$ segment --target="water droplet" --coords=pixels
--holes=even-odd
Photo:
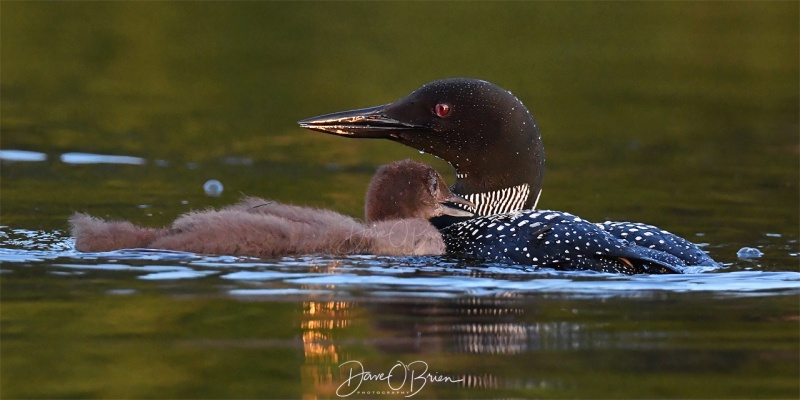
[[[762,256],[763,252],[755,248],[747,247],[742,247],[737,253],[737,257],[746,259],[749,258],[758,258]]]
[[[205,182],[203,186],[203,189],[206,195],[210,197],[219,197],[223,191],[223,186],[219,180],[212,179]]]

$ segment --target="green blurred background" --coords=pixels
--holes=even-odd
[[[548,165],[541,207],[570,211],[592,220],[627,219],[666,225],[678,233],[714,232],[723,240],[746,240],[748,232],[797,234],[800,169],[798,137],[798,2],[65,2],[2,2],[1,68],[2,72],[2,148],[47,152],[49,162],[2,165],[2,224],[42,229],[63,229],[65,217],[75,209],[154,224],[167,223],[183,210],[233,202],[243,193],[332,208],[360,217],[364,189],[375,166],[408,156],[433,164],[452,182],[453,172],[444,162],[388,141],[349,140],[298,129],[296,121],[313,115],[391,102],[432,79],[457,76],[479,77],[509,88],[533,111],[544,134]],[[58,161],[59,154],[74,151],[144,157],[148,166],[66,165]],[[227,189],[219,200],[204,197],[200,185],[209,178],[220,179]]]

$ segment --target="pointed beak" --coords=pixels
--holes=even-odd
[[[459,196],[453,194],[444,200],[439,202],[439,212],[443,215],[447,215],[457,217],[473,217],[475,213],[454,206],[449,204],[460,204],[469,207],[474,210],[475,204]]]
[[[331,134],[355,138],[390,138],[400,131],[404,131],[416,129],[425,129],[425,127],[400,121],[387,116],[385,112],[387,105],[339,112],[305,119],[298,122],[300,127]]]

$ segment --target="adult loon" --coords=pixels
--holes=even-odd
[[[222,209],[190,212],[179,217],[169,228],[149,228],[137,226],[127,221],[107,221],[77,212],[69,220],[76,250],[87,252],[106,251],[128,248],[145,248],[186,251],[204,254],[241,255],[263,257],[324,253],[330,254],[425,255],[440,255],[445,253],[445,245],[439,232],[428,220],[441,215],[472,216],[471,212],[449,206],[454,203],[472,206],[470,202],[452,194],[441,176],[432,168],[423,164],[407,160],[390,164],[379,169],[370,183],[365,200],[366,224],[332,211],[289,205],[252,197],[246,198],[234,205]]]
[[[328,114],[299,121],[300,127],[351,138],[385,138],[427,152],[445,160],[456,169],[456,180],[451,190],[475,204],[474,212],[481,217],[535,208],[541,195],[545,158],[544,148],[540,132],[532,115],[519,99],[509,91],[487,81],[465,78],[452,78],[430,82],[395,102],[379,106]],[[680,258],[686,265],[717,265],[708,255],[692,243],[661,229],[646,224],[623,222],[607,222],[596,225],[618,238]]]
[[[455,168],[457,178],[452,191],[476,204],[476,214],[485,215],[535,208],[541,193],[545,160],[544,148],[538,127],[531,113],[512,93],[486,81],[462,78],[437,80],[424,85],[407,96],[392,103],[380,106],[334,113],[299,121],[300,127],[353,138],[386,138],[442,158]]]

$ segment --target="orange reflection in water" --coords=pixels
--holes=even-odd
[[[319,396],[326,397],[333,397],[339,384],[338,366],[341,358],[333,337],[334,331],[346,328],[350,325],[349,315],[353,304],[349,302],[325,301],[310,301],[303,303],[303,314],[304,318],[301,324],[303,332],[302,336],[305,361],[301,368],[302,385],[308,391],[304,394],[303,399],[315,399]],[[334,371],[336,371],[336,379],[334,379]]]

